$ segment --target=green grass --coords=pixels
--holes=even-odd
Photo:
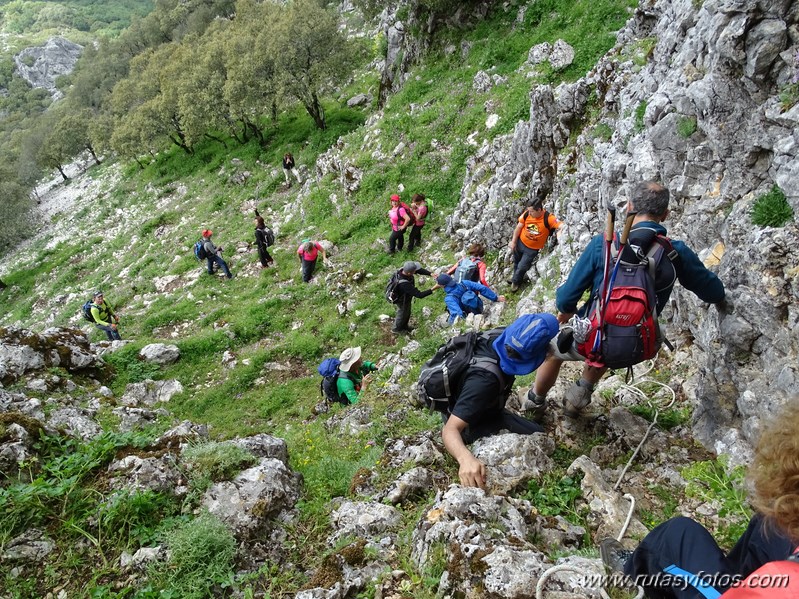
[[[793,209],[787,201],[785,193],[775,184],[770,191],[758,197],[753,206],[751,216],[753,224],[760,226],[780,227],[793,220],[794,216]]]

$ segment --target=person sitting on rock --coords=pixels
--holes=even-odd
[[[213,232],[207,229],[202,231],[203,245],[206,254],[207,266],[207,271],[209,275],[213,275],[214,271],[213,268],[215,264],[221,268],[228,279],[232,279],[233,275],[230,271],[227,264],[221,256],[223,249],[221,246],[215,246],[211,239]]]
[[[662,599],[696,599],[715,597],[741,599],[755,597],[798,597],[799,577],[793,575],[793,593],[779,595],[777,587],[770,589],[761,588],[762,595],[742,587],[731,589],[733,580],[741,581],[766,563],[790,558],[799,559],[799,433],[799,397],[794,397],[762,431],[748,475],[753,483],[752,503],[757,511],[750,521],[747,529],[730,552],[725,555],[708,531],[694,520],[684,517],[672,518],[649,532],[634,551],[628,550],[616,539],[605,539],[600,544],[600,553],[604,563],[612,571],[623,573],[643,587],[647,597]],[[779,571],[778,561],[767,571],[772,575]]]
[[[371,381],[371,377],[370,373],[378,370],[377,366],[372,362],[364,361],[361,356],[361,347],[346,348],[340,355],[339,375],[337,381],[337,390],[340,397],[346,397],[350,404],[358,403],[362,393],[364,392]]]
[[[499,296],[488,287],[480,283],[465,279],[458,284],[450,275],[441,273],[436,279],[436,285],[444,290],[445,294],[444,300],[449,316],[448,324],[452,324],[459,318],[464,319],[467,314],[483,314],[483,306],[480,294],[491,301],[505,302],[505,296]]]
[[[656,300],[656,318],[668,301],[676,279],[703,302],[717,304],[718,309],[725,310],[725,289],[717,275],[707,269],[695,253],[683,241],[669,240],[677,255],[671,260],[660,260],[655,272]],[[601,234],[594,237],[580,256],[569,274],[566,282],[556,290],[557,319],[565,325],[575,313],[585,317],[593,299],[602,287],[605,266],[603,246],[605,237]],[[644,252],[648,249],[654,235],[666,235],[666,230],[661,223],[668,217],[669,190],[656,182],[642,182],[635,187],[627,206],[628,213],[635,213],[628,243],[641,246]],[[586,357],[578,353],[571,327],[564,327],[553,347],[553,352],[538,372],[524,406],[529,417],[540,419],[546,411],[546,395],[556,381],[563,361],[585,361]],[[593,390],[607,369],[587,365],[583,366],[582,377],[567,390],[563,399],[564,415],[575,418],[590,403]],[[589,300],[578,310],[577,305],[587,290],[591,292]]]
[[[324,247],[319,243],[306,238],[298,247],[297,254],[300,262],[303,282],[308,283],[313,276],[316,266],[319,252],[322,254],[323,263],[327,263],[326,253]]]
[[[105,332],[109,341],[122,340],[118,330],[119,318],[114,311],[112,306],[104,300],[104,295],[102,291],[96,291],[93,295],[90,311],[96,327]]]
[[[446,274],[451,275],[457,281],[461,281],[465,278],[489,287],[490,286],[486,279],[486,274],[487,266],[484,260],[486,250],[484,245],[480,243],[473,243],[467,250],[467,255],[457,262],[446,271]]]
[[[474,352],[475,358],[487,358],[499,366],[499,371],[495,372],[486,368],[472,366],[467,371],[456,397],[447,414],[442,414],[444,421],[442,440],[447,451],[459,464],[459,478],[462,485],[484,488],[486,480],[486,466],[472,454],[466,445],[480,438],[495,434],[504,429],[516,434],[531,434],[544,431],[540,425],[508,411],[504,407],[516,377],[533,373],[543,361],[548,352],[550,340],[558,333],[558,322],[552,314],[538,314],[527,314],[518,318],[492,340],[490,335],[484,334],[478,338]]]

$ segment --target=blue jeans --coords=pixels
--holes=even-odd
[[[228,278],[232,278],[232,275],[226,263],[221,256],[217,255],[213,255],[211,256],[207,256],[207,266],[208,274],[213,274],[213,266],[215,262],[223,271]]]
[[[514,253],[514,272],[512,278],[512,283],[516,285],[521,285],[526,274],[538,258],[539,251],[529,248],[518,239]]]
[[[111,326],[96,324],[96,328],[103,330],[106,334],[109,341],[120,340],[122,339],[117,329],[112,328]]]

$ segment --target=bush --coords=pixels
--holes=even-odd
[[[255,458],[251,452],[239,446],[230,443],[208,442],[189,446],[184,452],[184,457],[190,466],[193,475],[214,481],[230,479],[243,469],[255,463]]]
[[[793,219],[793,210],[789,204],[783,191],[775,184],[770,191],[758,197],[754,204],[751,215],[753,224],[763,226],[779,227],[784,225]]]
[[[197,518],[181,525],[167,534],[165,539],[170,551],[169,561],[155,563],[148,569],[148,576],[152,587],[163,590],[162,597],[166,596],[184,599],[203,599],[212,595],[211,590],[214,585],[231,577],[236,544],[234,536],[224,523],[214,516],[206,512]]]
[[[697,129],[697,121],[696,117],[692,117],[680,116],[677,123],[677,128],[678,134],[682,137],[686,138],[690,138]]]

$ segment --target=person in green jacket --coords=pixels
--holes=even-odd
[[[346,397],[350,404],[354,404],[358,402],[361,394],[367,387],[371,379],[369,373],[379,370],[374,363],[361,359],[361,347],[346,348],[340,356],[339,376],[337,380],[337,390],[340,397]]]
[[[104,301],[104,297],[102,291],[95,291],[90,310],[96,327],[104,331],[107,336],[109,341],[122,340],[118,330],[119,317],[115,313],[112,306]]]

